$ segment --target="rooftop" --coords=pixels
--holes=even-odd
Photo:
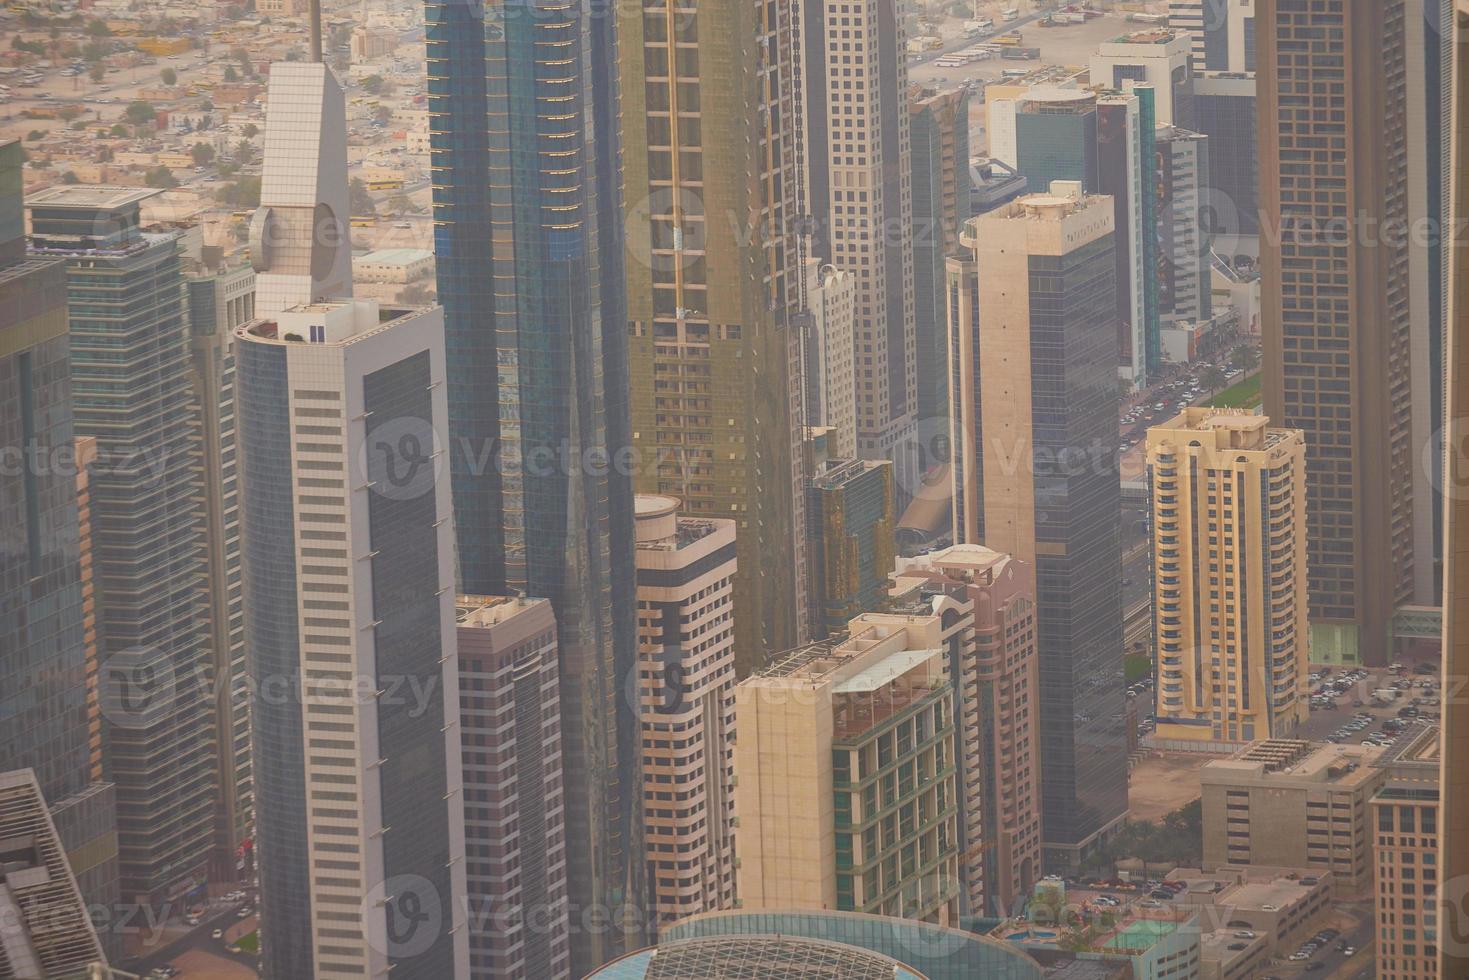
[[[1354,786],[1372,778],[1372,766],[1384,752],[1379,747],[1357,744],[1325,745],[1298,740],[1275,739],[1256,742],[1241,750],[1229,759],[1212,761],[1204,765],[1200,771],[1201,779],[1210,782],[1227,782],[1231,774],[1276,780],[1300,780]]]
[[[71,185],[56,185],[33,194],[25,201],[28,207],[64,208],[94,210],[112,210],[135,204],[162,193],[162,189],[75,184]]]
[[[521,613],[547,602],[549,600],[519,596],[500,596],[458,595],[455,601],[456,623],[461,626],[487,628],[506,621]]]
[[[396,247],[376,250],[357,257],[353,261],[367,264],[406,265],[434,258],[434,253],[428,250],[404,247]]]
[[[1162,45],[1167,44],[1179,36],[1169,29],[1151,29],[1149,30],[1142,30],[1121,35],[1105,43],[1120,44],[1153,45]]]

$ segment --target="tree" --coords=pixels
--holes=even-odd
[[[169,188],[177,186],[177,181],[170,170],[166,167],[161,165],[147,171],[145,175],[145,184],[150,187],[157,188]]]
[[[191,156],[196,166],[206,166],[214,160],[216,154],[213,147],[203,142],[199,142],[194,144],[190,151]]]
[[[349,183],[349,210],[353,216],[375,216],[377,212],[376,205],[362,178],[352,177]]]
[[[66,105],[57,110],[57,117],[68,123],[82,115],[83,111],[81,107],[74,105]]]
[[[362,79],[361,84],[362,88],[367,92],[374,95],[378,94],[382,89],[384,80],[380,75],[374,74]]]
[[[1228,377],[1222,369],[1214,365],[1210,365],[1201,372],[1200,381],[1212,394],[1224,387],[1228,382]]]
[[[1247,374],[1255,370],[1260,365],[1260,354],[1256,348],[1248,344],[1240,344],[1233,348],[1230,355],[1230,363],[1232,367]]]
[[[105,68],[100,61],[91,64],[88,71],[89,77],[95,82],[101,83],[105,75]]]
[[[254,74],[254,67],[248,51],[242,47],[238,47],[231,50],[231,59],[238,63],[244,75],[249,76]]]
[[[177,73],[172,67],[165,67],[160,74],[161,80],[164,85],[170,87],[176,85],[178,80]]]
[[[223,80],[228,83],[233,83],[239,81],[239,75],[233,65],[226,65],[223,74]]]
[[[236,162],[242,165],[248,165],[254,162],[256,151],[254,145],[248,141],[242,139],[236,146],[233,153],[234,158]]]
[[[155,121],[156,113],[152,104],[144,100],[135,100],[126,107],[125,118],[135,126],[142,126]]]
[[[120,123],[116,123],[109,130],[110,135],[117,138],[126,138],[129,134],[127,127]]]
[[[259,128],[254,123],[246,123],[242,129],[242,133],[245,138],[252,139],[259,134]]]
[[[65,185],[72,185],[80,183],[79,179],[75,173],[71,171],[68,171],[61,176],[61,183]]]
[[[398,302],[407,305],[423,305],[433,302],[433,295],[427,286],[419,283],[413,283],[406,286],[398,292]]]
[[[218,197],[222,203],[237,209],[253,208],[259,206],[260,196],[260,186],[261,182],[259,177],[245,177],[227,185],[218,192]]]
[[[95,37],[109,37],[113,34],[107,24],[99,19],[93,19],[86,24],[85,32],[88,36]]]
[[[46,134],[45,130],[32,130],[28,132],[26,139],[32,141],[38,141],[44,139]]]

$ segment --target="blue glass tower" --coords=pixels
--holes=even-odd
[[[427,52],[439,298],[446,314],[452,478],[461,591],[485,595],[515,590],[553,601],[560,640],[567,836],[574,976],[643,941],[638,927],[619,924],[622,913],[643,908],[640,864],[637,723],[634,700],[625,695],[635,667],[633,534],[619,180],[614,12],[607,0],[514,0],[492,3],[426,0]]]

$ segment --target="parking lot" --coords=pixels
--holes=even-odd
[[[1424,661],[1402,663],[1401,669],[1313,667],[1311,716],[1298,737],[1342,744],[1392,744],[1416,730],[1417,726],[1434,722],[1439,717],[1440,681],[1435,663]]]

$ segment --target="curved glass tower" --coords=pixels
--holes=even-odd
[[[518,591],[552,600],[560,637],[567,831],[573,975],[581,975],[620,951],[642,945],[639,927],[620,924],[623,913],[642,908],[638,782],[635,702],[623,694],[635,668],[633,526],[629,457],[628,389],[616,119],[618,103],[613,12],[606,0],[518,0],[491,3],[425,0],[438,289],[446,319],[452,476],[461,590],[481,595]]]

